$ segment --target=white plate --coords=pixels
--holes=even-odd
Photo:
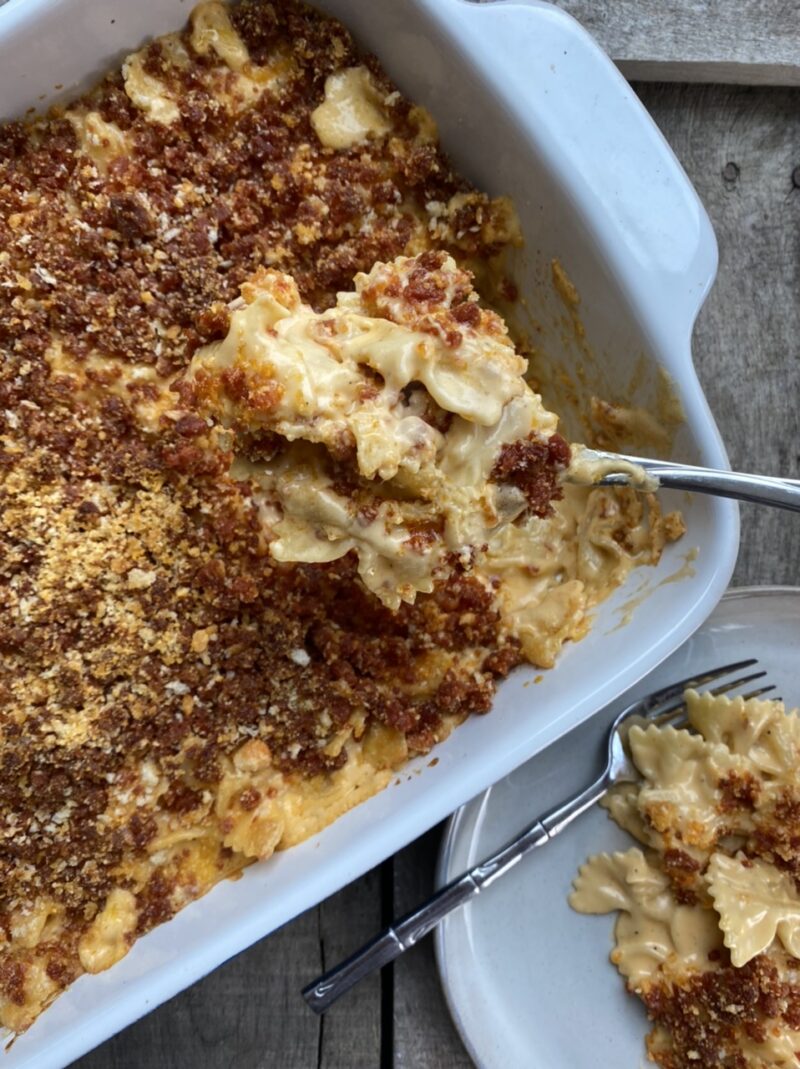
[[[625,849],[633,842],[597,806],[554,842],[530,856],[482,896],[444,922],[436,933],[437,962],[451,1013],[469,1053],[480,1069],[637,1069],[646,1062],[643,1039],[649,1027],[641,1003],[625,991],[623,980],[607,959],[612,946],[613,916],[579,916],[568,907],[567,895],[579,865],[597,850]],[[800,645],[800,589],[763,587],[729,591],[706,624],[691,639],[628,694],[462,808],[450,820],[440,855],[438,879],[445,883],[498,848],[538,814],[566,799],[602,767],[601,750],[609,723],[625,702],[710,666],[757,656],[788,705],[800,705],[800,679],[796,670]]]

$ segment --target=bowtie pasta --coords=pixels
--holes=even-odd
[[[800,1034],[800,718],[775,701],[733,699],[687,691],[688,722],[696,733],[656,726],[630,728],[629,747],[642,781],[613,788],[603,803],[615,821],[640,841],[644,848],[593,856],[579,871],[569,903],[581,913],[619,912],[611,959],[626,980],[628,988],[642,999],[655,1026],[646,1040],[650,1058],[666,1069],[788,1069],[797,1065]]]

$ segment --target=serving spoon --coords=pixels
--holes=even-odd
[[[697,492],[781,508],[800,512],[800,481],[774,477],[712,469],[673,462],[629,456],[605,451],[582,448],[574,464],[566,472],[566,481],[583,485],[609,485],[628,486],[642,491],[651,492],[660,488],[669,488]]]

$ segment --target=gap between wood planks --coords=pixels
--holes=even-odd
[[[390,1069],[394,1064],[394,1037],[395,987],[394,983],[395,971],[394,963],[391,963],[381,971],[381,1018],[380,1059],[381,1069]],[[392,924],[395,917],[394,871],[394,858],[389,858],[381,867],[381,927],[385,928]]]

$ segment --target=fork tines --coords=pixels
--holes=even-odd
[[[643,712],[647,713],[666,702],[676,697],[681,696],[686,689],[699,687],[734,672],[751,667],[758,663],[755,657],[712,669],[704,673],[691,676],[653,693],[642,701]]]
[[[694,688],[719,679],[726,675],[757,664],[757,659],[753,658],[718,668],[672,685],[647,699],[647,707],[644,713],[647,720],[661,727],[669,723],[678,727],[685,722],[685,704],[682,693],[687,689]],[[721,683],[717,686],[709,688],[709,692],[716,697],[728,694],[750,683],[763,678],[768,674],[764,669]],[[762,687],[750,690],[740,696],[746,700],[760,697],[775,690],[775,685],[767,685]],[[679,695],[680,699],[664,707],[664,703]]]

